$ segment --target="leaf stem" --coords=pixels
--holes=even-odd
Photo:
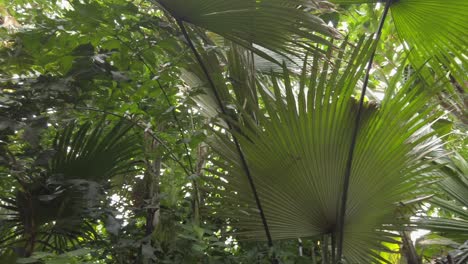
[[[240,157],[243,168],[247,177],[254,196],[255,201],[264,227],[269,247],[271,248],[273,247],[273,243],[270,231],[260,200],[254,181],[247,163],[247,161],[239,143],[235,135],[233,133],[232,137]],[[200,55],[196,49],[181,20],[177,19],[176,20],[179,26],[186,40],[188,45],[194,54],[208,81],[210,86],[213,91],[215,98],[219,106],[220,110],[223,115],[228,115],[220,96],[216,89],[214,82],[211,77]],[[226,120],[229,129],[232,130],[232,126],[229,120]],[[277,263],[277,261],[273,255],[272,263]]]
[[[338,238],[337,253],[338,261],[341,261],[343,256],[344,227],[345,223],[346,207],[348,196],[349,185],[355,148],[361,119],[363,105],[366,92],[370,76],[370,70],[371,70],[377,47],[375,44],[368,63],[360,97],[357,115],[355,121],[355,125],[353,131],[351,140],[351,144],[346,165],[341,203],[339,218],[338,229]],[[382,16],[375,38],[376,43],[378,42],[381,36],[382,31],[384,23],[391,5],[394,0],[386,0],[386,4]]]

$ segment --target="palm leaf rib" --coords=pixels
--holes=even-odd
[[[346,164],[346,168],[344,178],[342,197],[340,205],[341,207],[339,215],[338,232],[338,237],[337,252],[338,260],[342,258],[343,249],[344,229],[344,225],[346,209],[347,205],[349,182],[350,180],[354,154],[358,132],[360,127],[361,118],[363,105],[372,66],[375,54],[376,48],[374,48],[370,57],[367,67],[359,101],[356,119],[353,128],[353,132],[348,157]],[[381,33],[390,7],[393,1],[391,0],[387,0],[378,29],[376,35],[376,43],[380,40]]]
[[[236,148],[236,152],[240,159],[242,164],[242,168],[246,175],[251,189],[253,194],[256,205],[258,209],[268,243],[269,247],[273,247],[273,241],[267,220],[264,214],[262,205],[254,182],[247,161],[238,141],[237,137],[233,134],[233,140]],[[197,51],[190,38],[184,26],[182,21],[178,21],[178,24],[190,48],[194,54],[202,69],[211,87],[211,89],[215,96],[218,105],[221,112],[224,116],[228,117],[228,114],[223,103],[215,85],[200,55]],[[232,130],[232,126],[230,120],[225,120],[230,130]],[[271,261],[273,263],[278,263],[274,255]]]

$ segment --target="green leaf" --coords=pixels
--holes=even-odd
[[[274,59],[266,53],[265,49],[278,54],[300,56],[304,55],[301,49],[312,50],[316,49],[310,41],[317,43],[327,44],[331,43],[323,36],[341,37],[337,31],[323,22],[318,16],[312,15],[313,11],[318,11],[321,7],[316,3],[311,1],[297,0],[288,1],[280,0],[257,1],[243,0],[229,0],[225,1],[209,0],[155,0],[155,2],[166,10],[177,19],[204,28],[257,53],[264,57],[274,61]],[[255,47],[257,45],[263,48]]]

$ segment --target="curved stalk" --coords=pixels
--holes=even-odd
[[[363,105],[371,70],[376,51],[377,45],[374,46],[374,47],[367,66],[365,77],[362,88],[359,103],[357,115],[355,121],[355,125],[353,131],[350,148],[346,165],[343,187],[340,212],[339,215],[338,232],[338,236],[337,253],[338,261],[341,261],[343,252],[344,230],[345,219],[346,211],[346,206],[348,195],[349,185],[351,173],[355,147],[361,119]],[[375,35],[375,41],[378,42],[379,41],[384,23],[391,5],[394,0],[386,0],[386,3],[379,26],[376,34]],[[333,253],[334,251],[333,247],[332,249]]]
[[[269,247],[271,248],[273,247],[273,243],[270,231],[260,200],[254,181],[247,163],[247,161],[239,143],[235,135],[232,135],[233,140],[240,158],[245,173],[247,177],[254,196],[255,201],[264,227]],[[179,26],[190,48],[194,54],[204,73],[215,96],[215,98],[220,108],[220,110],[223,115],[228,115],[226,110],[219,94],[216,89],[215,85],[200,55],[196,49],[185,28],[181,20],[177,19],[177,23]],[[228,119],[226,121],[229,129],[232,130],[232,126]],[[278,263],[274,256],[271,263]]]

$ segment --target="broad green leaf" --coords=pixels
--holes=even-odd
[[[230,0],[226,1],[208,0],[152,0],[166,10],[177,19],[203,28],[218,34],[244,47],[254,51],[270,60],[275,60],[256,46],[258,46],[278,54],[287,55],[302,56],[304,50],[312,50],[316,48],[310,42],[329,44],[327,37],[339,38],[340,34],[336,30],[324,23],[322,19],[312,13],[319,10],[324,5],[320,5],[314,1],[298,0],[289,1],[279,0],[262,0],[258,1],[244,0]]]
[[[286,70],[282,76],[272,78],[271,82],[274,98],[260,89],[261,99],[265,103],[266,113],[257,112],[257,122],[245,116],[245,123],[239,123],[235,130],[230,131],[239,141],[262,204],[272,237],[276,240],[318,236],[337,232],[338,216],[347,157],[351,142],[351,132],[357,112],[357,101],[353,98],[354,90],[369,55],[373,42],[366,40],[333,61],[334,68],[330,69],[328,62],[315,64],[311,67],[321,69],[321,73],[312,72],[307,78],[301,75],[306,84],[301,88],[292,83],[293,77]],[[357,141],[352,169],[345,222],[345,256],[351,263],[368,263],[373,258],[381,258],[375,252],[382,247],[381,241],[394,241],[394,235],[386,231],[396,228],[395,212],[397,203],[421,196],[418,185],[435,180],[431,174],[438,166],[431,166],[431,160],[424,158],[435,149],[440,149],[442,145],[434,132],[424,132],[441,114],[432,105],[420,112],[433,93],[421,84],[414,87],[408,82],[394,95],[391,88],[380,105],[368,103],[364,105],[363,115]],[[222,161],[214,159],[210,161],[230,174],[212,172],[226,180],[219,183],[225,188],[222,210],[224,216],[238,219],[239,234],[247,239],[264,240],[265,234],[245,171],[235,146],[227,136],[220,134],[210,143]],[[304,88],[297,95],[292,92]],[[347,49],[345,44],[340,50]]]

